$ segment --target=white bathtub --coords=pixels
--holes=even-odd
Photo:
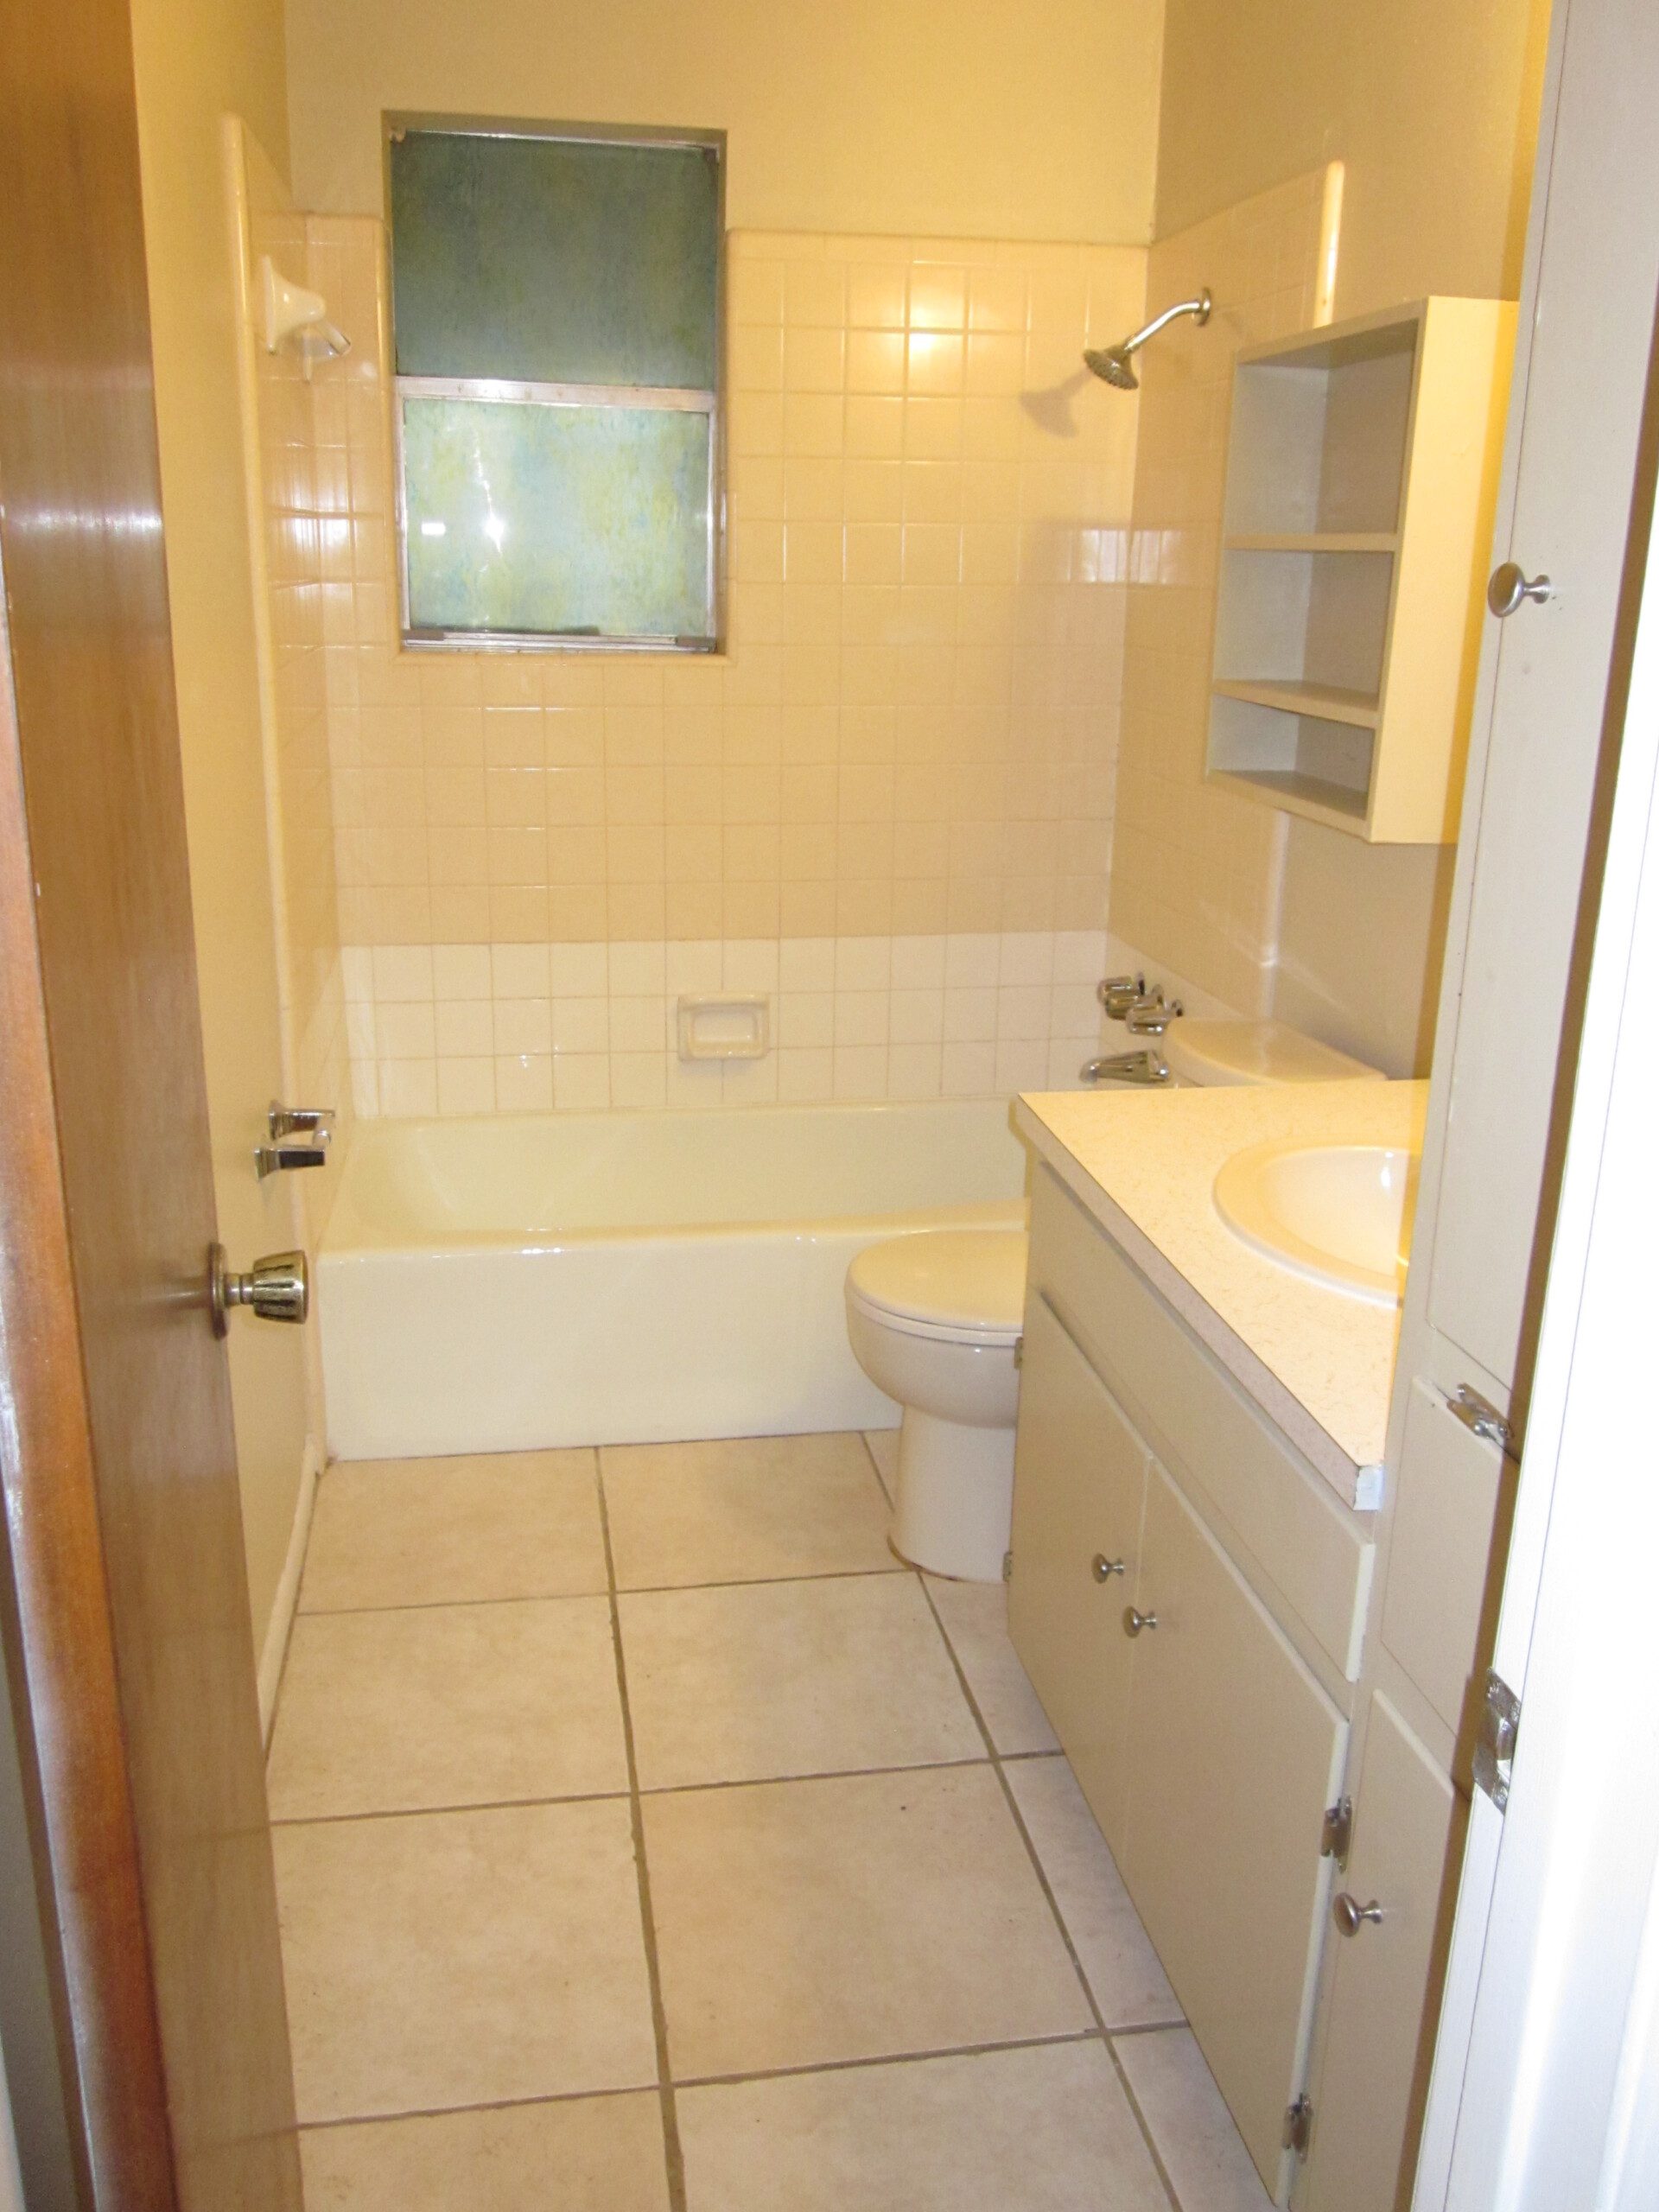
[[[1023,1220],[1027,1159],[1001,1101],[358,1123],[320,1255],[318,1294],[331,1452],[351,1459],[894,1425],[899,1409],[866,1379],[848,1347],[842,1286],[849,1260],[872,1240],[951,1224],[1018,1226]]]

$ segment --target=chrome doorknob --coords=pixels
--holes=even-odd
[[[1351,1894],[1344,1891],[1338,1895],[1333,1901],[1333,1917],[1339,1931],[1346,1937],[1354,1937],[1365,1923],[1381,1923],[1384,1916],[1383,1908],[1375,1899],[1362,1907]]]
[[[1152,1612],[1143,1613],[1132,1605],[1125,1609],[1123,1624],[1126,1634],[1132,1637],[1138,1637],[1143,1630],[1155,1629],[1159,1624],[1156,1614]]]
[[[209,1253],[210,1307],[214,1334],[222,1338],[226,1334],[232,1308],[246,1306],[259,1318],[296,1324],[303,1323],[308,1313],[308,1277],[305,1254],[296,1250],[259,1257],[245,1274],[227,1269],[223,1245],[213,1243]]]
[[[1091,1572],[1097,1583],[1105,1584],[1114,1575],[1126,1574],[1126,1563],[1122,1560],[1108,1559],[1104,1554],[1096,1554],[1091,1563]]]
[[[1487,589],[1487,601],[1491,613],[1502,620],[1513,614],[1525,601],[1542,603],[1554,596],[1553,583],[1546,573],[1529,581],[1518,563],[1505,561],[1492,572]]]

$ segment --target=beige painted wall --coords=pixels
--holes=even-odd
[[[552,15],[537,0],[495,0],[486,8],[458,8],[450,0],[291,0],[288,10],[295,194],[304,207],[342,213],[380,212],[380,111],[401,109],[727,129],[731,135],[728,217],[734,227],[1145,242],[1150,232],[1162,0],[877,0],[812,6],[768,0],[626,0]]]
[[[1227,213],[1332,159],[1345,165],[1334,312],[1338,319],[1433,292],[1514,297],[1518,285],[1548,10],[1548,0],[1487,0],[1450,9],[1440,0],[1399,0],[1389,9],[1332,6],[1327,0],[1167,0],[1151,305],[1160,304],[1165,248],[1180,261],[1183,241],[1202,239],[1212,260],[1238,233]],[[1201,784],[1203,688],[1166,676],[1136,709],[1134,610],[1122,779],[1128,816],[1138,785],[1156,791],[1163,807],[1153,836],[1121,835],[1114,868],[1155,879],[1166,926],[1148,942],[1142,887],[1131,880],[1112,907],[1114,926],[1179,968],[1206,944],[1213,957],[1187,969],[1212,990],[1245,992],[1254,974],[1274,1012],[1399,1074],[1426,1070],[1441,952],[1448,855],[1433,848],[1375,849],[1308,823],[1287,822],[1280,841],[1263,842],[1244,804]],[[1168,526],[1169,484],[1156,480],[1160,448],[1144,411],[1135,517],[1137,532]],[[1211,505],[1191,511],[1193,475],[1180,477],[1181,525],[1213,567],[1221,477],[1211,474]],[[1215,851],[1189,874],[1178,856],[1197,819],[1230,862],[1225,898],[1217,899]],[[1203,271],[1216,286],[1226,328],[1223,270]]]
[[[249,532],[244,481],[229,222],[221,171],[221,115],[240,111],[278,161],[287,158],[286,93],[281,0],[131,0],[163,505],[215,1186],[220,1233],[235,1265],[297,1242],[292,1190],[284,1178],[260,1186],[251,1164],[266,1103],[281,1088],[282,1064],[276,946],[270,893]],[[300,1332],[241,1321],[230,1337],[231,1372],[256,1643],[263,1639],[290,1534],[307,1430],[304,1349]]]
[[[1346,164],[1342,249],[1334,312],[1338,318],[1432,292],[1514,297],[1517,291],[1548,0],[1393,0],[1389,6],[1332,5],[1331,0],[1167,0],[1156,226],[1162,238],[1332,158]]]

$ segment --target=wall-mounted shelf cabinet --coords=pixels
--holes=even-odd
[[[1206,768],[1211,781],[1374,842],[1442,843],[1455,838],[1513,343],[1516,309],[1509,302],[1439,297],[1240,352],[1236,364]]]

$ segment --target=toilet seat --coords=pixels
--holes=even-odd
[[[957,1230],[905,1236],[870,1246],[853,1261],[847,1280],[847,1299],[874,1323],[920,1338],[995,1348],[1012,1346],[1022,1328],[1028,1245],[1027,1233],[1016,1230],[971,1231]]]

